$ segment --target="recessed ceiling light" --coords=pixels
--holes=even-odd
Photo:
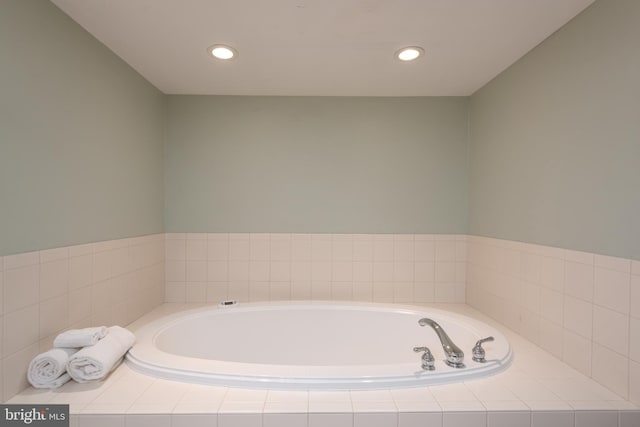
[[[233,58],[237,56],[236,50],[229,46],[220,44],[216,44],[208,48],[208,52],[214,57],[218,59],[224,60],[228,60]]]
[[[424,50],[422,48],[415,46],[409,46],[411,47],[406,47],[396,51],[394,57],[402,61],[412,61],[418,58],[424,54]]]

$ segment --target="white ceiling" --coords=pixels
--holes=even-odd
[[[594,0],[50,0],[59,7],[158,88],[168,94],[268,95],[350,96],[465,96],[473,93],[587,7]],[[231,62],[222,62],[208,56],[206,48],[214,43],[228,43],[238,50],[239,56]],[[408,45],[417,45],[425,48],[426,56],[412,63],[404,63],[392,58],[395,50]]]

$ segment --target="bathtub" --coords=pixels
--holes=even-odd
[[[386,304],[315,302],[244,303],[223,306],[210,306],[180,312],[152,321],[136,331],[137,342],[127,355],[127,364],[136,371],[160,378],[195,383],[234,387],[288,390],[353,390],[413,387],[465,381],[495,374],[507,369],[513,357],[509,343],[500,332],[486,324],[459,314],[431,308]],[[429,327],[421,327],[417,321],[425,317],[435,320],[465,353],[464,368],[455,368],[445,364],[445,353],[436,333]],[[491,335],[496,341],[485,343],[486,363],[472,361],[471,351],[476,341]],[[428,371],[421,368],[421,355],[412,350],[418,346],[428,346],[435,357],[435,369]]]

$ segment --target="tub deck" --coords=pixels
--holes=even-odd
[[[367,390],[425,386],[454,383],[491,376],[509,368],[512,355],[507,338],[496,329],[475,319],[448,311],[408,305],[325,301],[293,301],[268,303],[243,303],[231,308],[207,306],[166,316],[138,328],[136,346],[128,353],[126,363],[135,371],[162,379],[209,385],[277,390]],[[417,320],[432,316],[455,340],[456,344],[468,352],[463,370],[446,365],[442,345],[435,332],[421,327]],[[478,340],[492,335],[496,339],[487,346],[489,357],[484,364],[471,359],[471,350]],[[433,353],[435,370],[427,372],[420,367],[420,355],[411,350],[418,345],[429,347]]]
[[[421,427],[426,426],[459,427],[463,426],[488,427],[508,426],[519,427],[636,427],[640,426],[640,408],[625,400],[518,335],[464,304],[425,304],[421,306],[445,309],[477,318],[498,329],[509,339],[515,355],[513,364],[508,370],[493,377],[454,384],[402,389],[362,391],[282,391],[241,389],[189,384],[153,378],[133,371],[125,364],[120,365],[104,382],[83,384],[71,382],[54,391],[29,388],[6,402],[31,404],[62,403],[70,405],[72,427],[145,427],[228,427],[314,427],[319,426],[344,427]],[[163,315],[197,307],[203,304],[164,304],[127,327],[133,330]]]

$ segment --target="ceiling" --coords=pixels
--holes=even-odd
[[[50,0],[164,93],[177,94],[335,96],[465,96],[473,93],[591,4],[594,0]],[[226,43],[237,49],[239,56],[225,63],[208,56],[207,47],[217,43]],[[413,62],[405,63],[392,57],[395,51],[410,44],[423,47],[427,55]]]

